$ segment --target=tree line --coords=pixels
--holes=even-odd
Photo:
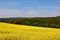
[[[29,18],[31,17],[27,18],[22,17],[10,18],[0,18],[0,22],[5,22],[10,23],[17,24],[21,25],[19,24],[26,25],[36,26],[43,27],[47,27],[56,28],[60,28],[60,16],[56,16],[58,17],[33,17]]]

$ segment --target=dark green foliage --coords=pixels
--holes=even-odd
[[[33,26],[37,26],[48,27],[56,28],[60,28],[60,16],[56,16],[58,17],[38,17],[26,18],[20,17],[22,18],[0,18],[0,22],[4,22],[16,24],[29,25]]]

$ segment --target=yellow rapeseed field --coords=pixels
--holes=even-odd
[[[13,24],[5,23],[0,22],[0,40],[60,40],[60,29],[48,28],[40,27],[32,26],[20,25]]]

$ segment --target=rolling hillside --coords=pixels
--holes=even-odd
[[[20,25],[12,24],[4,23],[0,22],[0,40],[60,40],[60,29],[49,28],[39,27],[32,26]]]

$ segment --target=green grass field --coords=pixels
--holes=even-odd
[[[40,27],[32,26],[20,25],[12,24],[4,23],[0,22],[0,40],[60,40],[60,29],[48,28]]]

